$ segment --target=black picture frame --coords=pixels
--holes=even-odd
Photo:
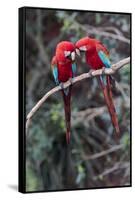
[[[26,190],[26,130],[25,126],[26,120],[26,69],[25,71],[26,63],[26,51],[25,53],[26,45],[26,10],[29,9],[33,9],[50,10],[54,11],[58,10],[65,11],[73,11],[86,12],[90,12],[97,13],[95,12],[101,13],[120,14],[129,15],[130,17],[130,42],[131,40],[130,47],[131,60],[130,63],[132,67],[132,13],[117,12],[113,12],[107,11],[108,12],[100,11],[80,10],[65,9],[65,8],[61,9],[57,8],[50,8],[30,7],[22,7],[20,8],[19,9],[19,84],[19,131],[18,129],[19,135],[19,142],[18,140],[19,148],[18,146],[19,151],[18,166],[19,164],[18,183],[18,188],[19,192],[24,193],[44,192],[65,191],[76,190],[97,189],[117,188],[124,187],[131,187],[132,185],[132,135],[131,133],[130,141],[130,183],[129,185],[117,186],[101,187],[83,188],[77,188],[57,190],[29,191]],[[132,95],[132,68],[131,66],[130,77],[131,77],[130,84],[130,121],[131,131],[132,133],[132,118],[131,120],[132,112],[132,101],[131,103]]]

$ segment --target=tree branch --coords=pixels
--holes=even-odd
[[[90,155],[90,156],[85,155],[81,156],[83,157],[83,160],[93,160],[104,156],[111,153],[119,150],[123,148],[123,144],[119,144],[121,145],[116,145],[111,148],[95,154],[94,155]]]
[[[86,32],[89,34],[95,34],[106,37],[110,37],[117,40],[130,44],[130,40],[121,35],[116,34],[104,31],[101,31],[95,28],[91,29],[90,29]]]
[[[82,74],[78,76],[73,79],[72,84],[76,84],[74,83],[81,81],[85,79],[90,78],[104,74],[109,75],[113,74],[120,69],[125,65],[129,63],[130,61],[130,57],[129,57],[127,58],[126,58],[122,60],[115,64],[113,64],[111,68],[99,69],[100,70],[91,71],[93,72],[89,73],[90,72]],[[52,89],[44,95],[32,109],[28,114],[27,116],[26,127],[26,134],[28,133],[28,129],[32,118],[33,116],[36,112],[48,98],[48,97],[57,92],[61,90],[61,88],[62,87],[58,86]],[[70,86],[72,82],[68,81],[63,84],[63,88],[66,88]]]
[[[87,24],[83,25],[78,23],[77,21],[76,24],[80,27],[81,27],[82,30],[86,32],[86,33],[91,35],[92,34],[96,35],[100,36],[98,35],[102,36],[115,39],[116,40],[118,40],[124,42],[128,44],[130,44],[130,39],[127,38],[123,36],[119,30],[117,29],[115,27],[115,33],[116,31],[117,30],[117,34],[115,34],[104,30],[106,29],[106,30],[110,28],[111,31],[112,27],[102,27],[102,30],[101,27],[97,28],[99,27],[94,28],[96,27],[88,25]],[[114,31],[114,28],[113,29]]]
[[[107,169],[102,173],[97,176],[94,177],[94,179],[95,181],[98,177],[98,179],[101,178],[102,178],[107,175],[112,173],[117,170],[124,169],[126,169],[130,167],[130,163],[128,162],[116,162],[118,163],[114,163],[116,164],[112,167],[108,169]]]

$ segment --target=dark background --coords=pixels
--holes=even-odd
[[[85,188],[94,188],[114,186],[126,186],[130,185],[130,96],[130,64],[120,70],[115,76],[117,82],[115,91],[113,89],[114,100],[117,110],[121,134],[119,141],[115,140],[114,132],[102,93],[96,79],[86,80],[75,84],[73,88],[72,105],[72,123],[71,142],[67,148],[65,137],[65,128],[63,104],[60,92],[54,94],[50,97],[33,117],[26,143],[26,191],[40,191]],[[117,14],[93,12],[65,11],[42,9],[37,9],[27,8],[26,13],[26,106],[27,114],[44,94],[55,86],[50,66],[51,59],[54,54],[57,43],[63,40],[68,40],[75,42],[82,37],[87,36],[95,37],[105,44],[110,51],[110,58],[113,63],[117,62],[124,58],[130,56],[130,14]],[[78,75],[88,71],[89,69],[83,59],[78,58],[77,63],[78,67],[77,72]]]

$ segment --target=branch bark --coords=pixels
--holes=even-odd
[[[128,162],[116,162],[118,163],[114,163],[116,164],[112,167],[106,170],[102,173],[97,176],[94,177],[94,181],[95,180],[98,178],[102,178],[107,175],[112,173],[117,170],[124,169],[126,169],[130,167],[130,163]]]
[[[117,63],[112,65],[111,68],[99,69],[100,70],[91,71],[91,73],[85,73],[78,76],[73,79],[72,84],[76,84],[74,83],[81,81],[85,79],[90,78],[104,74],[109,75],[116,73],[116,71],[117,71],[127,64],[130,63],[130,57],[129,57],[127,58],[126,58],[122,60]],[[36,112],[48,98],[48,97],[57,92],[61,90],[61,88],[62,87],[58,86],[52,89],[44,95],[32,109],[28,114],[26,120],[27,120],[26,123],[26,134],[28,133],[28,129],[32,118]],[[66,88],[70,86],[72,82],[68,81],[63,84],[63,88]]]
[[[83,160],[93,160],[104,156],[111,153],[121,149],[123,148],[123,144],[119,144],[121,145],[116,145],[109,149],[103,151],[90,156],[84,155],[83,156]]]

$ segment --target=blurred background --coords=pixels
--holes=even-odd
[[[26,191],[41,191],[70,189],[89,188],[95,188],[115,186],[126,186],[130,185],[130,96],[130,64],[120,70],[115,76],[117,82],[116,88],[113,92],[114,100],[118,116],[121,133],[120,139],[117,142],[115,135],[102,93],[98,84],[96,78],[85,80],[77,83],[73,86],[72,103],[72,121],[71,142],[69,146],[66,145],[63,103],[60,91],[49,97],[42,107],[37,112],[33,117],[26,143]],[[109,49],[111,62],[115,63],[126,57],[130,56],[130,14],[115,14],[95,12],[66,11],[56,10],[27,8],[26,11],[26,113],[28,113],[37,102],[41,99],[43,95],[55,86],[50,66],[51,59],[54,54],[57,43],[63,40],[68,40],[75,42],[82,37],[89,36],[99,39]],[[89,69],[84,59],[77,58],[77,63],[78,66],[77,71],[78,75],[88,71]]]

